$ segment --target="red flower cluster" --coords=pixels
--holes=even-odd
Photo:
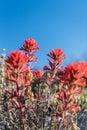
[[[34,78],[38,81],[42,78],[43,74],[43,72],[39,70],[36,70],[34,73]]]
[[[62,72],[62,76],[59,76],[60,80],[65,84],[70,85],[68,86],[76,85],[81,86],[85,86],[86,84],[84,83],[86,83],[84,78],[83,77],[87,76],[87,63],[83,62],[77,62],[79,63],[72,64],[66,67],[65,68],[65,69],[60,72]]]
[[[29,53],[32,51],[37,50],[39,50],[39,46],[38,48],[36,41],[33,39],[31,38],[26,40],[25,39],[23,47],[20,48],[20,50],[24,50]]]
[[[33,39],[31,38],[26,40],[25,39],[23,47],[20,48],[20,50],[24,50],[28,57],[29,62],[34,61],[32,62],[37,62],[37,58],[35,58],[35,51],[40,49],[39,48],[37,45],[37,42]]]
[[[27,74],[31,73],[30,72],[30,69],[28,68],[26,68],[25,64],[28,63],[28,57],[26,55],[19,51],[15,51],[13,52],[9,55],[5,61],[6,61],[7,68],[6,69],[7,74],[6,77],[7,75],[6,80],[8,81],[12,81],[16,83],[17,85],[17,87],[21,87],[23,84],[25,86],[30,85],[30,82],[27,78]]]
[[[24,63],[25,65],[28,61],[28,57],[21,52],[19,51],[15,51],[13,52],[9,55],[5,61],[6,61],[7,65],[7,69],[10,71],[16,72],[14,71],[16,70],[20,71],[24,66]]]
[[[48,56],[53,60],[50,61],[49,59],[49,66],[51,67],[45,66],[44,67],[43,69],[46,70],[54,70],[54,68],[59,69],[60,69],[60,65],[63,60],[64,60],[66,56],[65,55],[61,49],[54,49],[48,54],[46,55]]]
[[[65,58],[65,54],[62,53],[64,52],[60,49],[54,49],[48,54],[46,55],[49,56],[51,59],[52,57],[53,62],[58,62],[60,64]]]

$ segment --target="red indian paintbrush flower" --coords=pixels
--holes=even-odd
[[[34,72],[34,76],[37,81],[41,79],[43,75],[43,72],[39,70],[37,70]]]
[[[56,49],[58,48],[54,49],[48,54],[46,55],[49,56],[52,60],[51,62],[49,59],[49,63],[50,67],[46,66],[45,65],[43,69],[46,70],[54,70],[56,67],[56,69],[60,69],[60,65],[63,60],[64,60],[66,56],[65,55],[61,49]]]
[[[37,43],[34,39],[31,38],[26,40],[25,39],[23,47],[20,48],[20,50],[24,50],[29,53],[32,51],[39,50],[39,46],[38,48]]]
[[[51,59],[52,57],[53,62],[59,61],[57,62],[61,63],[65,58],[65,55],[61,49],[54,49],[48,54],[46,55],[49,56]]]
[[[37,58],[35,58],[35,51],[40,49],[39,48],[37,45],[37,43],[34,39],[30,38],[30,39],[25,40],[23,45],[24,46],[20,48],[20,50],[24,50],[26,53],[28,57],[29,62],[33,61],[36,62],[37,62]]]
[[[65,84],[70,85],[74,85],[85,86],[85,79],[82,79],[84,78],[82,77],[87,75],[87,64],[84,62],[77,62],[79,63],[72,64],[66,67],[65,68],[65,69],[60,72],[62,72],[62,76],[59,76],[61,81],[63,81]]]
[[[28,62],[28,57],[21,52],[19,51],[15,51],[11,53],[10,56],[8,56],[6,60],[5,60],[7,64],[7,67],[9,71],[13,71],[14,69],[14,72],[16,68],[19,72],[21,68],[22,69],[24,66],[24,64]]]

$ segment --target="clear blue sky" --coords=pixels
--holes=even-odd
[[[2,49],[2,48],[6,48],[7,52],[7,56],[12,50],[18,50],[23,44],[24,39],[30,38],[34,38],[38,43],[38,45],[40,48],[39,53],[38,51],[37,56],[39,61],[38,64],[34,65],[38,68],[42,68],[46,63],[47,65],[47,59],[46,54],[52,50],[54,48],[62,48],[65,53],[67,56],[65,63],[66,64],[72,61],[81,60],[83,60],[87,58],[87,0],[0,0],[0,53]]]

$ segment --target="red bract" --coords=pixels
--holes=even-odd
[[[60,80],[65,84],[72,86],[72,85],[85,86],[85,79],[83,79],[83,76],[86,76],[87,72],[87,64],[84,62],[77,62],[79,63],[72,64],[66,67],[65,68],[65,69],[60,72],[62,72],[62,76],[59,76]]]
[[[30,72],[30,69],[29,68],[25,68],[25,65],[28,61],[28,57],[21,52],[19,51],[15,51],[13,52],[9,55],[5,61],[6,61],[7,66],[6,71],[8,75],[7,75],[6,79],[7,81],[11,81],[16,83],[18,87],[21,87],[23,84],[25,86],[30,85],[30,82],[27,78],[27,74],[31,73]]]
[[[36,80],[40,80],[42,78],[43,74],[43,72],[39,70],[36,70],[34,73],[34,77]]]
[[[49,56],[51,59],[52,57],[53,62],[54,62],[58,61],[59,65],[65,58],[65,55],[61,49],[54,49],[48,54],[46,55]]]
[[[74,112],[78,112],[80,109],[78,105],[77,104],[73,104],[75,105],[72,105],[72,109]]]
[[[19,68],[23,67],[24,64],[28,62],[28,57],[21,52],[19,51],[15,51],[11,53],[10,56],[8,56],[6,60],[5,60],[7,64],[8,64],[15,69],[15,68]]]
[[[47,70],[54,70],[56,67],[56,69],[60,69],[60,65],[63,60],[64,60],[66,56],[65,55],[61,49],[56,49],[58,48],[54,49],[48,54],[46,55],[48,56],[53,60],[49,60],[49,68],[48,66],[44,66],[44,68],[42,69]]]
[[[40,49],[39,48],[37,45],[37,43],[34,39],[30,38],[30,39],[25,40],[23,45],[24,46],[20,48],[20,50],[24,50],[25,51],[25,55],[26,53],[28,57],[28,61],[30,62],[34,61],[32,62],[37,62],[37,58],[35,58],[35,51]]]
[[[39,50],[39,46],[38,48],[36,41],[33,39],[31,38],[26,40],[25,39],[23,47],[20,48],[20,50],[24,50],[29,53],[34,50]]]

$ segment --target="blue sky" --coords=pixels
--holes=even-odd
[[[28,38],[34,38],[38,43],[38,47],[39,45],[40,49],[37,53],[38,61],[39,59],[38,64],[33,65],[38,68],[42,68],[46,63],[47,65],[47,59],[46,54],[50,52],[53,48],[61,48],[64,52],[66,55],[66,59],[64,62],[65,65],[73,61],[83,60],[87,59],[87,0],[0,0],[0,53],[1,53],[2,48],[6,48],[7,52],[7,56],[12,50],[17,50],[23,45],[23,41]]]

